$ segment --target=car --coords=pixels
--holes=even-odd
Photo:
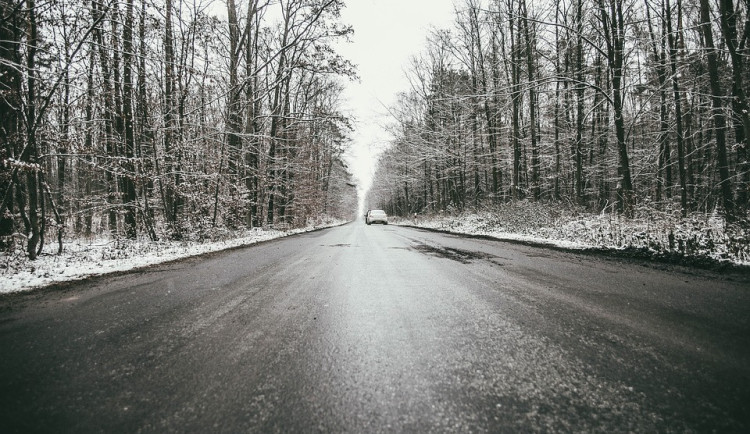
[[[367,225],[371,225],[373,223],[381,223],[387,225],[388,223],[388,218],[386,213],[382,210],[371,210],[367,213],[365,221]]]

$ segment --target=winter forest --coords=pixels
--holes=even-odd
[[[203,240],[239,228],[300,227],[324,216],[351,220],[357,211],[357,184],[345,161],[355,122],[341,109],[345,81],[357,79],[356,66],[335,51],[355,30],[340,19],[345,0],[0,0],[0,248],[21,250],[32,261],[48,243],[63,249],[64,239],[104,236],[120,239]],[[718,0],[565,0],[456,0],[454,27],[433,30],[406,70],[411,85],[390,108],[392,143],[383,151],[365,204],[402,216],[487,210],[518,202],[636,219],[640,214],[678,216],[713,215],[726,227],[747,228],[750,187],[750,112],[748,108],[750,1]]]
[[[394,214],[475,210],[521,200],[549,204],[567,204],[592,213],[613,213],[632,217],[644,209],[687,216],[693,213],[717,213],[729,223],[746,220],[750,187],[748,84],[750,22],[749,1],[734,4],[733,0],[573,0],[531,2],[527,0],[464,0],[457,2],[454,28],[433,32],[422,55],[415,57],[408,71],[412,87],[391,110],[398,122],[393,126],[394,144],[384,155],[369,198]]]
[[[0,190],[2,197],[0,236],[5,248],[21,245],[33,260],[50,237],[63,248],[63,237],[105,234],[130,240],[144,235],[154,240],[210,237],[213,231],[224,228],[274,226],[296,227],[323,215],[351,218],[357,206],[356,188],[342,159],[351,122],[338,111],[343,79],[355,78],[354,67],[335,53],[331,45],[353,31],[339,22],[342,0],[260,0],[213,2],[198,0],[0,0]]]

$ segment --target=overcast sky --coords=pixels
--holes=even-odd
[[[357,65],[360,82],[348,84],[346,91],[348,108],[357,120],[350,166],[365,188],[374,167],[376,152],[387,143],[389,136],[382,126],[387,122],[386,107],[392,105],[397,94],[410,88],[405,76],[410,58],[424,50],[427,34],[431,28],[448,28],[453,21],[454,0],[348,0],[342,14],[342,22],[352,25],[354,29],[352,42],[338,47],[339,53]]]

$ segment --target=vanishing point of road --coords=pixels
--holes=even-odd
[[[33,292],[0,297],[0,433],[17,432],[234,432],[750,432],[750,280],[747,276],[703,271],[390,226],[367,226],[361,222],[141,270]]]

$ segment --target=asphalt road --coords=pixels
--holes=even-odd
[[[72,286],[0,298],[0,432],[556,432],[709,432],[750,432],[750,280],[746,277],[676,268],[389,226],[368,226],[358,223],[156,267],[124,275],[99,278]]]

